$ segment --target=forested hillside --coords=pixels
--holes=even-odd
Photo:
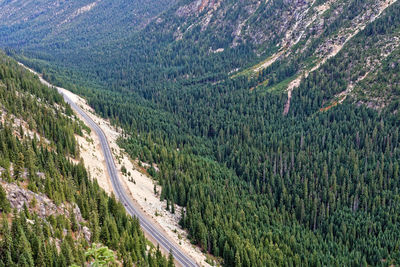
[[[145,91],[144,97],[148,99],[147,92],[155,87],[170,89],[177,80],[187,85],[221,82],[228,77],[246,76],[252,81],[252,87],[265,87],[270,91],[283,91],[295,80],[297,85],[301,78],[325,63],[327,59],[334,56],[366,27],[380,18],[390,16],[393,4],[397,5],[395,0],[309,1],[210,1],[206,0],[182,1],[166,3],[158,0],[156,5],[142,5],[135,1],[131,3],[102,1],[94,2],[89,11],[82,12],[69,23],[59,25],[61,19],[56,16],[56,21],[45,22],[46,16],[61,13],[59,17],[68,16],[79,8],[72,6],[44,9],[47,5],[51,6],[52,0],[42,4],[30,2],[22,8],[16,9],[14,1],[4,4],[4,10],[0,17],[0,26],[4,33],[0,37],[0,46],[17,50],[20,59],[48,75],[53,81],[68,87],[81,87],[80,92],[90,90],[84,86],[110,88],[114,91],[124,88]],[[391,38],[398,36],[397,23],[393,20]],[[28,16],[30,9],[42,10],[42,15],[37,14],[32,18]],[[374,43],[375,48],[384,50],[386,45],[383,38],[380,43]],[[145,23],[135,22],[130,16],[132,12]],[[18,10],[22,15],[14,16]],[[21,56],[26,55],[30,60]]]
[[[400,219],[399,76],[400,4],[396,1],[365,0],[341,1],[194,1],[184,0],[170,6],[141,29],[126,33],[123,37],[88,46],[78,40],[72,49],[62,47],[46,49],[29,45],[13,45],[3,36],[0,43],[10,48],[9,53],[43,73],[46,78],[82,94],[98,113],[124,128],[127,137],[119,141],[132,157],[151,164],[156,162],[159,172],[151,167],[147,170],[162,187],[161,199],[186,207],[180,223],[189,233],[189,238],[225,266],[368,266],[400,265]]]
[[[74,50],[80,48],[90,47],[101,42],[109,41],[124,36],[127,31],[134,31],[144,27],[157,15],[170,5],[173,5],[174,1],[167,1],[163,0],[153,1],[134,1],[120,0],[116,1],[94,0],[72,1],[53,1],[49,0],[37,1],[26,0],[22,3],[14,0],[15,1],[2,1],[0,4],[0,38],[9,45],[22,48],[28,46],[33,49],[39,50],[45,48],[62,51],[66,49]]]
[[[0,101],[1,105],[0,140],[0,215],[0,266],[82,266],[93,261],[95,254],[104,256],[114,266],[125,266],[173,266],[172,257],[168,260],[162,256],[160,251],[152,246],[145,238],[137,220],[127,215],[123,206],[113,197],[108,196],[98,185],[96,180],[90,180],[82,161],[79,161],[79,150],[74,135],[89,130],[73,114],[71,109],[55,90],[42,85],[39,79],[0,52]]]

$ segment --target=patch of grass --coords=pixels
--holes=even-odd
[[[242,71],[232,75],[231,77],[232,79],[240,76],[250,76],[251,74],[251,69],[246,69]]]
[[[304,61],[305,69],[311,70],[314,66],[316,66],[318,62],[318,57],[314,55],[309,57]]]
[[[299,42],[291,47],[291,51],[295,51],[302,46],[306,44],[306,41],[299,41]]]
[[[297,78],[298,78],[298,75],[294,75],[284,80],[279,83],[266,88],[266,91],[270,93],[281,93],[285,91],[291,82]]]

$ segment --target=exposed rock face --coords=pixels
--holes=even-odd
[[[175,14],[180,17],[186,17],[195,14],[200,6],[202,2],[202,0],[196,0],[190,4],[183,6],[178,9]]]
[[[50,199],[46,196],[42,194],[38,194],[20,187],[15,184],[2,182],[2,185],[7,193],[7,197],[10,202],[12,208],[16,208],[19,212],[23,209],[25,204],[29,209],[30,211],[35,212],[42,218],[45,218],[51,215],[57,215],[61,214],[68,217],[71,209],[74,212],[77,222],[83,222],[84,220],[81,214],[79,207],[75,203],[73,204],[68,203],[66,204],[63,203],[58,206]],[[33,200],[35,198],[37,203],[35,207],[30,207]]]
[[[82,232],[84,236],[86,241],[89,242],[90,242],[91,238],[91,233],[88,227],[84,226],[82,229]]]
[[[182,6],[174,13],[179,17],[186,17],[198,14],[205,10],[207,8],[213,8],[215,5],[216,0],[196,0],[191,3],[187,5]]]
[[[82,227],[80,223],[85,222],[82,216],[80,209],[77,204],[63,203],[57,206],[53,201],[43,194],[38,194],[26,189],[22,188],[17,185],[13,183],[9,183],[5,182],[0,179],[0,182],[7,194],[7,198],[11,204],[11,208],[16,209],[19,211],[23,210],[25,205],[31,213],[35,213],[41,218],[45,220],[48,216],[55,215],[63,215],[69,218],[71,210],[72,211],[78,224],[79,229],[78,230],[89,243],[92,234],[87,226]],[[36,201],[36,205],[32,206],[33,199],[37,200]]]

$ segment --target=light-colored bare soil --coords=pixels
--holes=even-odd
[[[84,99],[73,93],[60,87],[55,87],[84,110],[102,129],[107,137],[111,149],[114,157],[115,163],[119,171],[119,177],[121,177],[125,188],[131,197],[137,208],[141,209],[148,218],[163,230],[167,237],[174,241],[201,266],[210,266],[206,261],[206,256],[201,252],[199,248],[191,244],[187,237],[187,232],[179,226],[179,221],[181,217],[182,208],[175,205],[175,214],[166,211],[166,202],[161,202],[157,194],[154,193],[154,181],[146,175],[138,171],[137,163],[128,156],[117,144],[117,140],[121,134],[121,130],[111,126],[110,122],[96,115],[93,109],[88,105]],[[107,172],[103,153],[100,146],[98,137],[92,132],[90,135],[85,133],[84,137],[76,136],[78,142],[80,147],[80,153],[85,165],[90,172],[93,179],[97,179],[98,183],[106,192],[111,193],[113,190]],[[121,171],[123,165],[131,175],[124,175]],[[39,76],[41,82],[51,87],[52,85]],[[35,74],[37,73],[20,63],[18,63]],[[156,185],[158,193],[161,192],[161,187]]]
[[[88,12],[96,6],[100,0],[93,2],[76,10],[76,11],[69,16],[62,22],[58,26],[69,22],[81,14]]]
[[[135,204],[153,221],[166,233],[168,237],[176,243],[189,255],[199,263],[204,266],[211,266],[205,262],[206,256],[201,252],[199,248],[191,244],[187,237],[187,232],[179,226],[182,208],[175,205],[175,214],[166,211],[166,201],[160,201],[159,196],[154,193],[154,186],[155,182],[149,177],[138,170],[138,163],[131,159],[117,144],[117,140],[121,134],[121,130],[114,127],[106,120],[94,114],[93,109],[88,106],[85,100],[74,94],[64,89],[60,89],[72,100],[80,106],[102,129],[107,137],[119,172],[119,176],[122,180],[125,188]],[[81,137],[77,136],[81,149],[81,155],[93,178],[97,179],[100,186],[108,192],[112,192],[112,187],[106,171],[105,161],[99,145],[99,141],[96,135],[92,133],[90,136]],[[127,170],[126,176],[120,171],[123,165]],[[161,192],[161,187],[156,185],[158,194]]]
[[[257,72],[266,68],[273,64],[276,60],[282,56],[288,56],[290,53],[290,48],[297,44],[302,38],[306,31],[316,20],[321,18],[322,14],[330,8],[331,2],[328,2],[322,5],[312,8],[314,2],[310,6],[310,7],[300,13],[300,16],[296,19],[296,23],[290,28],[286,31],[285,36],[280,43],[281,50],[276,53],[269,58],[261,65],[254,68],[254,72]],[[313,13],[313,15],[306,19],[308,13]]]
[[[289,84],[287,89],[288,93],[288,97],[287,101],[285,105],[283,114],[285,115],[289,112],[291,100],[292,94],[293,89],[299,86],[302,78],[302,76],[299,76],[291,82]]]
[[[266,68],[273,64],[276,60],[286,52],[286,50],[281,50],[267,59],[261,66],[254,68],[254,72],[257,72]]]
[[[79,145],[80,151],[80,155],[84,162],[85,166],[89,172],[91,178],[96,179],[101,188],[103,188],[109,195],[112,191],[112,187],[106,168],[104,156],[101,152],[100,142],[97,135],[93,131],[89,134],[85,133],[83,137],[76,135],[76,138]]]
[[[360,15],[353,19],[351,27],[347,28],[341,30],[338,35],[331,39],[329,39],[320,47],[317,50],[320,59],[316,65],[310,70],[304,70],[302,75],[298,77],[290,83],[287,89],[288,95],[287,101],[284,108],[283,114],[287,114],[289,110],[290,106],[292,91],[300,85],[301,79],[308,77],[309,73],[319,69],[328,59],[337,55],[342,49],[346,43],[354,37],[357,33],[361,31],[365,28],[367,24],[372,22],[380,16],[385,9],[395,3],[398,0],[386,0],[382,1],[377,1],[373,7],[372,7],[374,14],[369,17],[364,14]],[[345,97],[344,97],[340,104],[344,101]]]
[[[25,136],[32,139],[36,136],[37,140],[39,140],[45,142],[46,144],[50,144],[50,141],[36,132],[30,130],[27,122],[21,119],[16,117],[12,114],[8,114],[6,110],[1,110],[0,113],[0,120],[2,124],[12,122],[11,126],[13,129],[13,133],[21,138],[23,138],[23,136],[19,136],[19,130],[21,126],[22,128]]]

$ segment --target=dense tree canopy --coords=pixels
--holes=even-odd
[[[73,213],[69,216],[60,214],[43,218],[33,211],[36,204],[32,202],[29,210],[26,206],[19,213],[16,209],[11,212],[5,190],[0,186],[0,210],[2,214],[0,230],[1,234],[0,249],[0,266],[69,266],[75,263],[82,267],[86,262],[85,252],[91,243],[102,243],[112,250],[118,260],[126,266],[131,266],[133,262],[137,266],[166,266],[168,261],[163,257],[158,249],[153,248],[149,251],[147,247],[149,244],[140,228],[138,220],[128,216],[123,206],[112,196],[108,196],[99,186],[95,180],[90,179],[82,161],[75,165],[69,157],[79,159],[79,151],[74,135],[88,130],[73,114],[70,108],[56,91],[42,85],[37,78],[8,58],[4,54],[0,54],[0,102],[2,106],[2,115],[6,117],[0,124],[0,165],[3,169],[1,179],[5,182],[20,185],[26,184],[27,189],[47,196],[57,205],[76,202],[85,222],[78,225]],[[87,241],[84,237],[77,238],[78,232],[83,227],[88,227],[91,232],[91,240]],[[14,124],[16,120],[27,121],[27,128]],[[25,133],[28,129],[41,135],[42,139]]]
[[[126,137],[119,142],[132,157],[158,166],[159,172],[152,167],[147,170],[162,187],[161,199],[186,207],[180,223],[188,231],[190,239],[204,251],[213,254],[226,266],[307,266],[356,266],[400,264],[399,135],[399,47],[392,46],[399,32],[400,4],[395,4],[351,40],[336,57],[331,58],[317,71],[313,72],[293,91],[289,113],[282,115],[288,94],[282,90],[304,66],[312,65],[315,50],[326,36],[334,35],[372,2],[355,0],[350,2],[333,23],[301,53],[278,61],[254,75],[231,76],[231,71],[256,62],[256,50],[250,42],[230,48],[223,37],[202,31],[198,25],[183,39],[175,42],[173,33],[164,30],[161,24],[151,23],[140,33],[127,37],[127,43],[110,42],[107,47],[80,57],[71,55],[70,66],[53,66],[38,60],[28,60],[22,56],[17,56],[43,72],[45,77],[84,95],[97,112],[125,129]],[[71,193],[84,212],[93,205],[99,209],[87,219],[101,217],[103,228],[95,219],[93,224],[99,239],[111,248],[115,248],[118,242],[108,229],[121,229],[126,221],[109,219],[105,214],[103,202],[93,203],[99,197],[90,187],[96,185],[77,178],[80,187],[82,180],[94,197],[85,197]],[[340,105],[331,105],[337,96],[370,70],[370,76],[363,80],[351,95]],[[380,100],[385,97],[384,108],[371,109],[362,104],[372,102],[371,93]],[[224,46],[224,53],[210,53],[210,47],[202,44],[216,44]],[[65,141],[58,150],[74,154],[73,143]],[[54,199],[69,199],[68,190],[64,195],[56,190]],[[140,259],[142,250],[129,253],[132,260]],[[21,157],[13,151],[12,162],[23,162]],[[285,8],[285,1],[272,1],[277,8]],[[271,36],[270,53],[278,40]],[[49,131],[48,138],[57,138],[57,131]],[[372,72],[371,62],[380,62]],[[378,41],[387,42],[387,46],[378,46]],[[382,59],[387,49],[391,53]],[[37,52],[36,57],[46,57]]]

